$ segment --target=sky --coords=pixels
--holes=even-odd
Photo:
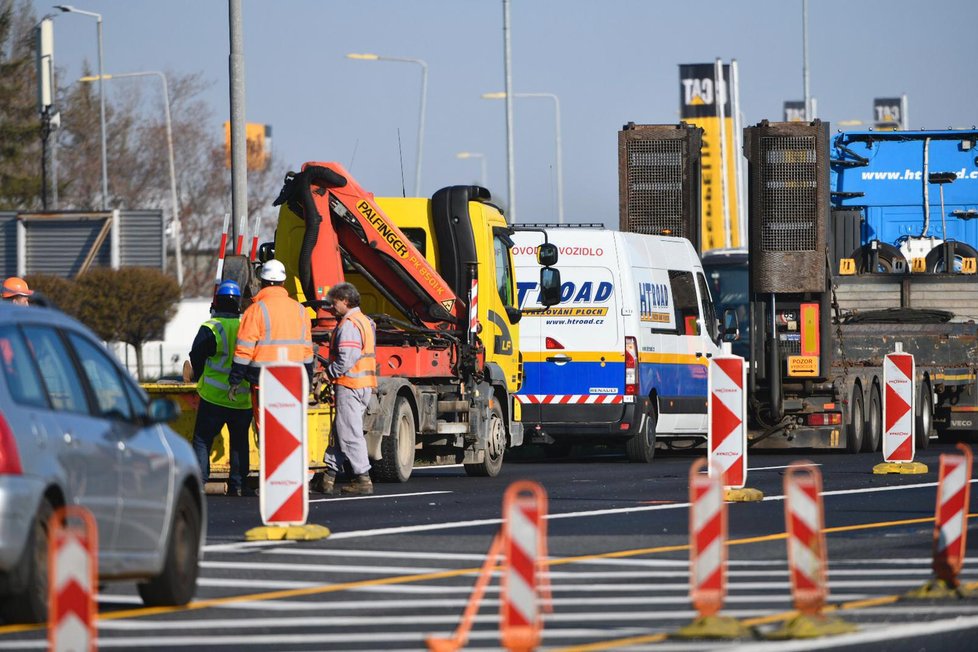
[[[421,66],[406,63],[349,60],[347,52],[420,59],[428,64],[428,87],[420,194],[429,196],[441,186],[480,183],[480,160],[456,157],[463,150],[485,155],[488,189],[504,204],[507,197],[505,101],[481,99],[481,94],[504,89],[502,0],[243,0],[246,121],[271,125],[274,153],[283,166],[282,175],[308,161],[339,161],[366,189],[380,196],[413,194],[421,93]],[[510,5],[512,80],[514,93],[553,93],[560,101],[564,206],[566,222],[601,222],[614,227],[618,220],[617,133],[625,123],[670,124],[679,122],[679,64],[738,60],[743,125],[782,120],[782,101],[803,99],[802,0],[512,0]],[[910,128],[970,127],[978,122],[978,86],[975,82],[973,37],[978,15],[976,0],[810,0],[808,4],[808,61],[810,92],[817,101],[818,117],[831,123],[858,120],[871,124],[873,98],[907,95]],[[229,119],[229,33],[227,0],[79,0],[75,8],[102,13],[105,73],[153,71],[202,74],[211,85],[204,98],[212,106],[215,132],[223,139],[223,122]],[[557,209],[554,101],[540,98],[515,98],[514,113],[516,218],[520,222],[555,222]],[[55,12],[55,63],[67,73],[58,81],[64,85],[79,77],[85,60],[96,70],[97,46],[95,19],[54,11],[53,2],[33,1],[38,16]]]

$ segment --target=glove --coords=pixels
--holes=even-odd
[[[243,391],[239,383],[238,385],[231,385],[227,393],[228,399],[232,401],[236,400],[237,395]]]

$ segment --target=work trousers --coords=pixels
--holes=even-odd
[[[371,388],[353,389],[340,385],[334,385],[334,393],[336,410],[329,443],[323,459],[331,475],[337,475],[343,467],[344,460],[348,460],[355,474],[364,474],[369,472],[370,464],[367,454],[363,423],[363,417],[372,393]]]
[[[230,469],[228,487],[230,493],[243,488],[243,482],[247,477],[249,469],[249,429],[252,419],[252,409],[236,409],[217,405],[201,399],[198,407],[192,443],[200,467],[204,482],[208,482],[210,469],[209,460],[211,448],[214,440],[221,432],[223,426],[227,425],[229,436],[229,455]]]

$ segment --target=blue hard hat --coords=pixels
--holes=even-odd
[[[226,280],[220,284],[216,292],[216,296],[229,296],[237,298],[240,298],[241,294],[240,288],[236,282],[232,280]]]

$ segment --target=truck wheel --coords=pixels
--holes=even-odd
[[[882,404],[879,387],[874,384],[870,394],[870,403],[865,430],[862,449],[863,452],[874,452],[880,449],[882,437]]]
[[[505,427],[502,413],[497,401],[492,399],[487,431],[486,448],[483,462],[463,465],[468,476],[475,477],[496,477],[501,471],[506,444]]]
[[[378,482],[406,482],[412,474],[415,456],[416,434],[414,416],[410,403],[403,395],[395,399],[394,414],[390,434],[382,439],[381,444],[382,458],[373,462],[372,469],[372,475]]]
[[[934,423],[933,414],[933,393],[930,387],[929,382],[925,381],[922,386],[921,392],[919,397],[920,403],[920,413],[916,416],[915,433],[915,445],[916,449],[921,450],[927,449],[929,445]]]
[[[42,623],[48,619],[48,567],[49,521],[53,513],[53,507],[47,498],[42,498],[32,528],[18,565],[26,568],[15,569],[10,572],[26,572],[26,584],[22,590],[7,596],[0,605],[0,615],[5,623]]]
[[[859,273],[873,272],[878,273],[905,273],[908,268],[906,259],[897,247],[887,243],[877,241],[878,265],[877,270],[871,270],[872,264],[872,242],[858,248],[849,256],[856,261],[857,269]]]
[[[944,259],[944,249],[942,245],[938,245],[927,254],[925,261],[927,271],[931,273],[939,273],[948,272],[946,262]],[[955,247],[954,260],[951,271],[955,273],[960,273],[963,258],[972,257],[978,257],[978,252],[972,247],[962,242],[955,241],[954,245]]]
[[[852,399],[850,406],[850,422],[847,429],[846,450],[851,453],[856,453],[860,451],[863,445],[864,430],[865,426],[863,397],[861,388],[857,385],[854,389]]]
[[[201,529],[201,512],[188,487],[180,489],[167,546],[165,561],[162,572],[148,581],[137,585],[138,593],[146,606],[174,606],[187,604],[194,596],[198,573]]]
[[[655,411],[651,410],[646,416],[644,427],[635,435],[626,442],[626,453],[629,461],[641,463],[652,463],[655,452],[655,446],[657,417]]]

